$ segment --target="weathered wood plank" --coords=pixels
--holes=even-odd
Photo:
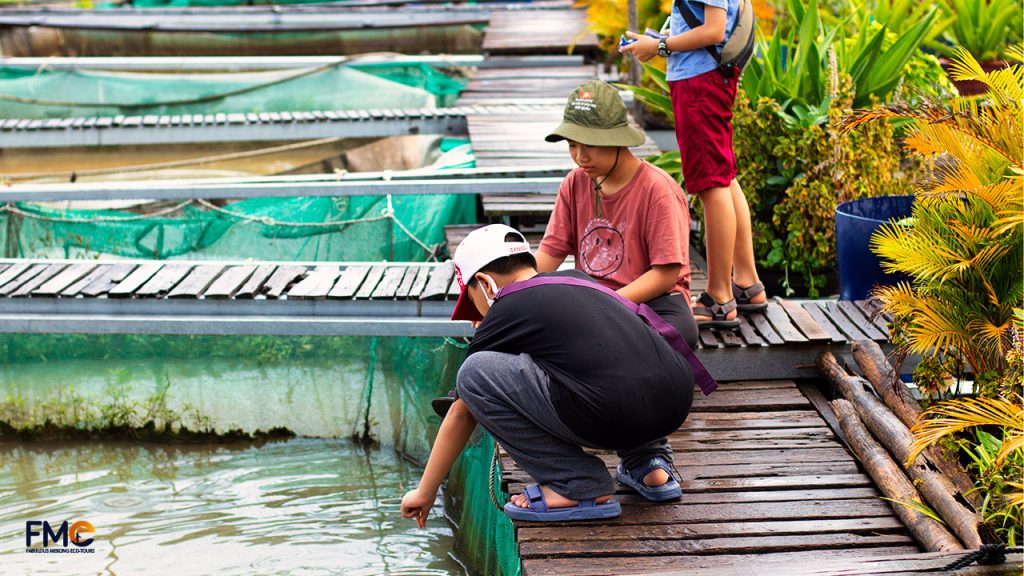
[[[766,318],[763,313],[757,312],[747,314],[747,316],[761,337],[771,345],[777,345],[784,344],[785,340],[774,330]]]
[[[812,449],[764,449],[761,454],[753,455],[748,451],[717,450],[706,453],[678,453],[674,455],[674,459],[678,465],[693,466],[731,464],[747,464],[753,462],[784,463],[821,463],[847,461],[854,462],[853,458],[838,444],[833,443],[833,447]]]
[[[376,265],[371,268],[362,284],[354,297],[357,299],[369,299],[381,279],[386,271],[387,265]]]
[[[712,330],[708,328],[703,328],[699,330],[699,340],[702,347],[709,348],[717,348],[721,346],[721,342]]]
[[[83,262],[70,265],[58,274],[43,283],[32,291],[33,296],[53,297],[57,296],[60,292],[89,274],[97,268],[97,264],[93,262]]]
[[[135,296],[140,297],[162,297],[172,290],[192,269],[194,266],[191,264],[174,263],[166,265],[157,272],[154,276],[135,292]]]
[[[406,273],[407,268],[403,266],[392,265],[387,268],[384,275],[371,295],[371,299],[394,299],[399,286]]]
[[[822,301],[819,304],[832,322],[851,340],[872,339],[849,320],[840,310],[836,301]]]
[[[241,299],[251,299],[262,292],[267,282],[277,269],[277,265],[260,265],[250,276],[240,288],[236,291],[234,297]]]
[[[675,451],[712,451],[721,449],[734,451],[772,449],[801,449],[830,448],[835,446],[834,440],[823,438],[784,439],[723,440],[694,440],[670,437],[669,444]]]
[[[792,322],[789,317],[775,298],[768,302],[768,306],[764,312],[766,318],[775,330],[783,339],[787,343],[796,343],[807,342],[808,340],[797,328]]]
[[[419,297],[422,300],[442,300],[446,297],[449,285],[453,282],[454,269],[452,261],[447,261],[442,264],[434,268],[429,279]]]
[[[204,299],[225,299],[230,298],[236,294],[257,269],[256,265],[241,265],[239,266],[231,266],[224,270],[206,290],[203,294]]]
[[[225,266],[221,264],[205,264],[197,266],[193,269],[167,295],[168,298],[185,298],[196,299],[211,285],[224,270]]]
[[[737,347],[744,346],[745,343],[737,333],[731,330],[720,330],[717,334],[723,344],[727,347]]]
[[[750,537],[712,538],[693,540],[658,540],[636,539],[628,541],[613,540],[597,541],[592,540],[568,542],[564,541],[537,541],[520,544],[520,555],[523,559],[542,557],[587,555],[592,557],[609,556],[641,556],[671,554],[758,554],[807,550],[841,549],[853,547],[904,546],[914,545],[910,536],[899,534],[876,535],[841,533],[843,534],[789,535]]]
[[[903,533],[905,529],[901,522],[891,516],[848,519],[789,521],[710,523],[690,523],[682,525],[656,525],[645,531],[643,537],[650,540],[669,540],[687,538],[703,538],[733,536],[762,536],[806,534],[853,533]],[[524,524],[517,534],[520,542],[529,542],[551,540],[568,540],[577,538],[580,531],[595,540],[632,540],[638,538],[634,532],[600,526],[587,526],[568,533],[566,527],[548,527]]]
[[[422,271],[423,267],[421,266],[409,266],[406,270],[404,275],[395,292],[394,297],[397,299],[407,299],[418,274]]]
[[[680,428],[684,430],[717,431],[732,431],[741,432],[747,430],[780,429],[813,427],[822,423],[818,417],[808,418],[784,418],[767,416],[763,417],[757,416],[757,413],[742,413],[749,416],[734,420],[708,419],[700,417],[712,414],[741,414],[739,413],[721,413],[704,413],[692,414]],[[755,415],[751,418],[749,414]]]
[[[823,329],[805,309],[799,304],[790,300],[780,299],[778,301],[780,305],[799,330],[811,341],[827,341],[831,339],[830,334]]]
[[[53,264],[49,265],[37,275],[24,283],[8,295],[12,297],[23,297],[30,296],[33,291],[42,285],[68,267],[70,265],[61,263],[63,264]]]
[[[281,297],[293,283],[300,279],[307,271],[306,266],[290,265],[280,265],[273,273],[265,283],[262,290],[268,299],[276,299]]]
[[[780,439],[809,438],[823,438],[834,440],[835,436],[830,428],[823,424],[819,426],[784,428],[750,429],[741,429],[737,430],[727,429],[708,430],[703,428],[686,429],[686,435],[675,435],[678,437],[698,440],[709,440],[713,439],[724,440],[748,440],[769,438]]]
[[[802,307],[829,336],[834,343],[846,343],[848,339],[834,324],[816,302],[811,301],[802,303]]]
[[[16,278],[30,268],[32,264],[28,262],[19,262],[12,265],[0,273],[0,288]]]
[[[784,561],[773,560],[774,556],[768,556],[766,561],[756,562],[741,572],[731,569],[711,568],[687,572],[695,576],[774,576],[784,573],[788,576],[867,576],[925,574],[941,574],[945,572],[944,568],[964,558],[964,552],[946,552],[924,553],[914,552],[896,554],[890,553],[882,557],[869,557],[832,559],[826,563],[809,559],[804,561],[791,559]],[[971,565],[948,573],[960,576],[1019,576],[1024,560],[1024,555],[1018,553],[1007,553],[1005,563],[990,565]],[[668,574],[654,575],[649,576],[668,576]]]
[[[123,279],[107,291],[107,296],[113,298],[131,297],[137,289],[147,282],[152,277],[164,266],[164,262],[148,262],[140,265]]]
[[[431,272],[431,268],[422,265],[418,270],[414,281],[409,290],[407,297],[410,299],[420,299],[428,282]]]
[[[747,576],[752,568],[761,563],[770,562],[785,566],[798,562],[817,562],[823,566],[834,566],[837,561],[844,559],[860,559],[873,556],[920,553],[915,546],[896,546],[894,547],[858,548],[838,550],[791,552],[749,555],[669,555],[638,557],[609,557],[596,561],[585,556],[575,557],[529,559],[522,562],[523,576],[603,576],[615,574],[634,574],[663,572],[662,576],[683,572],[689,574],[696,570],[720,570],[722,574],[741,574]],[[764,572],[773,576],[780,572]]]
[[[349,266],[344,270],[332,289],[328,293],[328,298],[349,299],[353,297],[367,275],[370,269],[368,266]]]
[[[868,316],[855,303],[848,301],[838,301],[837,305],[841,312],[845,314],[848,319],[873,340],[878,341],[884,341],[888,340],[888,332],[879,328],[872,323]]]
[[[880,304],[875,300],[859,300],[854,302],[871,322],[875,326],[884,333],[888,334],[889,328],[889,322],[883,312]]]
[[[45,263],[32,263],[20,271],[20,273],[10,279],[2,286],[0,286],[0,296],[7,296],[19,289],[23,285],[44,271],[49,265]]]
[[[683,485],[684,492],[748,492],[764,490],[784,490],[796,487],[803,489],[844,488],[851,488],[874,487],[871,478],[864,474],[827,474],[795,476],[781,478],[777,477],[693,480],[684,480]],[[796,498],[806,500],[814,500],[814,498]]]
[[[291,287],[287,292],[287,299],[292,300],[321,300],[326,299],[328,293],[332,288],[340,273],[338,265],[319,265],[303,279]]]
[[[670,502],[652,506],[648,503],[628,504],[623,506],[623,515],[602,521],[604,525],[621,526],[693,522],[758,521],[775,520],[799,520],[870,517],[891,515],[891,504],[879,499],[813,500],[798,502],[776,502],[741,504],[687,504],[684,499],[678,503]]]
[[[748,346],[768,346],[767,342],[758,335],[750,321],[745,314],[740,314],[740,320],[739,333]]]
[[[764,398],[733,397],[724,395],[720,395],[716,392],[710,396],[701,398],[698,406],[696,397],[694,409],[699,409],[703,411],[735,412],[740,411],[755,411],[761,409],[770,410],[805,409],[809,407],[808,399],[802,397],[798,398],[787,397],[781,398],[770,397]]]
[[[122,263],[120,264],[101,266],[91,274],[62,292],[61,295],[65,297],[74,297],[78,295],[85,297],[95,297],[106,293],[126,278],[137,269],[137,265],[132,263]]]

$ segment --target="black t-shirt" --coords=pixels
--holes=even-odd
[[[611,296],[587,287],[564,285],[540,285],[504,296],[496,301],[477,330],[467,352],[492,351],[530,355],[535,363],[550,376],[550,396],[560,418],[579,437],[601,448],[628,448],[665,436],[676,430],[686,418],[692,401],[693,375],[685,359],[639,317]],[[546,274],[591,279],[579,271],[565,271]]]

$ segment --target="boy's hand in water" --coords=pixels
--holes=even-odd
[[[401,512],[403,517],[408,518],[414,518],[420,528],[424,528],[426,524],[426,520],[436,498],[436,494],[430,495],[422,494],[418,488],[409,491],[403,498],[401,502]]]

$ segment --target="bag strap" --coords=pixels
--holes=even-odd
[[[690,29],[695,29],[703,24],[697,17],[692,8],[689,4],[688,0],[675,0],[675,4],[679,10],[681,15],[686,22]],[[713,58],[721,69],[721,55],[715,45],[709,45],[704,48]]]
[[[569,285],[594,289],[611,296],[643,319],[647,324],[666,340],[671,347],[684,357],[690,366],[695,381],[705,396],[709,395],[719,386],[696,356],[694,352],[676,329],[658,315],[655,311],[645,304],[638,304],[629,300],[607,287],[592,281],[562,276],[534,276],[533,278],[508,285],[502,288],[495,297],[495,301],[507,295],[540,285]]]

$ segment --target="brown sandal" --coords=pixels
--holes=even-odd
[[[739,327],[740,323],[738,318],[728,319],[728,314],[737,309],[736,300],[732,300],[722,303],[718,303],[706,292],[702,293],[697,302],[698,305],[693,307],[692,311],[695,316],[706,316],[711,320],[696,321],[698,328],[707,328],[734,329]]]
[[[733,282],[732,286],[733,294],[737,304],[736,307],[740,312],[756,312],[765,310],[768,306],[767,298],[765,302],[755,303],[751,302],[752,298],[766,291],[762,282],[757,282],[743,289]]]

